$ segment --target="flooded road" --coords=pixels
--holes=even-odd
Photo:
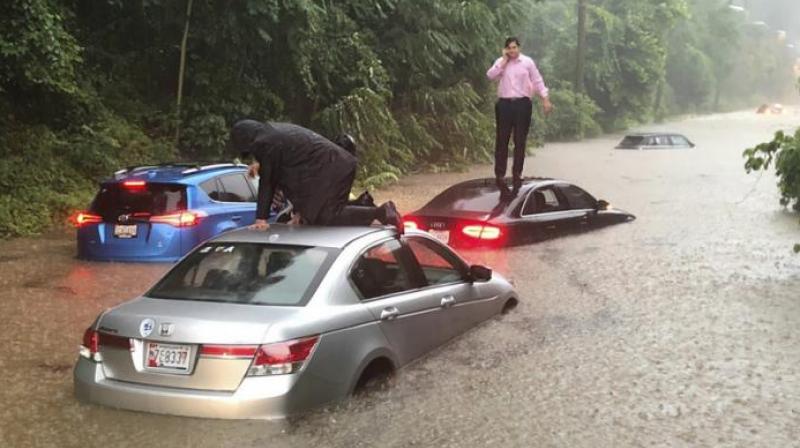
[[[76,262],[72,235],[59,232],[37,239],[21,239],[0,243],[0,315],[6,320],[0,328],[0,446],[207,446],[211,447],[526,446],[800,446],[800,256],[792,253],[792,245],[800,240],[799,216],[780,209],[773,173],[745,175],[741,151],[799,123],[800,115],[791,110],[784,116],[757,116],[751,113],[716,115],[649,127],[685,133],[698,147],[677,151],[614,151],[619,135],[578,143],[551,144],[526,161],[526,174],[565,178],[638,217],[636,221],[576,236],[496,252],[466,251],[468,259],[488,264],[514,280],[521,296],[520,306],[508,316],[492,320],[403,370],[380,390],[287,422],[202,420],[142,414],[78,404],[72,396],[71,370],[83,331],[100,311],[145,291],[168,266]],[[487,164],[464,173],[416,175],[376,195],[378,199],[394,198],[402,210],[411,211],[444,188],[463,179],[492,175]]]

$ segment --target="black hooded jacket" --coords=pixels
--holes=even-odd
[[[308,129],[288,123],[262,123],[251,120],[243,120],[236,123],[231,132],[231,142],[234,148],[243,155],[251,154],[260,164],[260,179],[256,219],[267,219],[272,198],[276,188],[281,188],[294,207],[309,224],[327,224],[346,203],[355,175],[357,162],[355,157],[331,141]]]

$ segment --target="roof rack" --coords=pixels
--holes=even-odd
[[[129,166],[114,172],[114,176],[119,176],[125,174],[153,169],[169,167],[184,168],[181,174],[186,175],[205,170],[222,168],[227,167],[243,167],[247,165],[237,164],[229,162],[167,162],[165,163],[138,165]]]
[[[224,163],[216,163],[207,165],[197,166],[187,169],[182,171],[181,174],[186,175],[208,170],[232,167],[247,167],[247,165],[239,163],[233,163],[228,162]]]

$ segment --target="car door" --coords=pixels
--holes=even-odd
[[[230,220],[235,223],[236,227],[246,226],[254,223],[255,219],[256,197],[247,180],[243,173],[233,173],[219,176],[219,181],[222,188],[221,202],[225,202],[225,206],[226,212]]]
[[[418,267],[414,266],[415,261],[407,249],[399,240],[392,238],[374,245],[360,255],[351,269],[350,278],[362,301],[372,314],[395,352],[401,364],[411,361],[444,342],[446,336],[442,330],[443,323],[441,299],[440,295],[424,288]]]
[[[425,281],[425,289],[434,298],[440,298],[440,302],[443,324],[441,329],[446,339],[452,338],[494,315],[497,308],[496,304],[491,301],[491,297],[483,297],[480,286],[475,284],[468,280],[468,266],[449,249],[439,242],[423,236],[414,235],[405,237],[404,240],[420,268]]]
[[[557,189],[566,201],[571,214],[563,223],[563,228],[564,232],[570,233],[586,231],[597,225],[597,200],[584,190],[574,185],[564,183],[557,185]]]
[[[519,221],[514,232],[520,235],[523,242],[541,241],[558,236],[568,230],[569,219],[574,217],[574,213],[570,211],[565,199],[561,195],[554,185],[548,185],[535,188],[529,193],[524,202],[521,210]]]

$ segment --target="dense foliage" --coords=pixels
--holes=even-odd
[[[781,193],[780,204],[786,207],[791,207],[796,211],[800,211],[800,128],[792,135],[781,131],[777,132],[772,141],[760,144],[744,151],[745,167],[748,173],[752,171],[766,170],[773,166],[779,179],[778,185]],[[794,247],[796,252],[800,252],[800,243]]]
[[[493,142],[492,87],[485,78],[485,70],[498,55],[503,37],[518,33],[551,86],[555,112],[545,120],[538,111],[533,137],[539,141],[580,139],[668,114],[708,111],[739,104],[721,104],[724,98],[736,98],[742,105],[762,96],[774,98],[782,94],[785,57],[766,33],[757,34],[722,0],[589,0],[584,90],[575,87],[576,15],[575,1],[491,0],[240,0],[6,0],[0,6],[0,236],[35,233],[51,223],[51,219],[85,203],[97,180],[122,165],[176,159],[210,160],[223,158],[229,125],[239,118],[286,120],[309,126],[330,137],[344,130],[355,135],[362,146],[359,183],[368,186],[390,181],[409,171],[428,168],[453,169],[490,156]],[[180,112],[176,109],[182,48],[187,56]]]

